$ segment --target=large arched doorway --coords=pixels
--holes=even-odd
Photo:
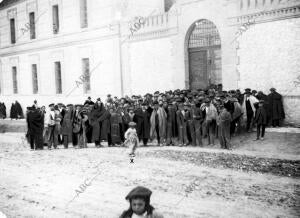
[[[221,41],[219,33],[215,25],[211,21],[203,19],[195,22],[190,28],[187,34],[187,41],[186,46],[187,50],[186,55],[188,56],[187,59],[189,79],[189,83],[188,85],[190,89],[204,89],[213,84],[217,85],[222,83],[221,60]]]

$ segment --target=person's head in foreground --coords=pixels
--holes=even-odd
[[[137,187],[130,191],[128,195],[127,195],[125,199],[129,201],[130,205],[129,209],[123,212],[120,218],[136,218],[141,217],[150,218],[163,218],[163,216],[155,211],[154,207],[150,205],[150,197],[152,193],[152,191],[145,187],[141,186],[137,186]]]

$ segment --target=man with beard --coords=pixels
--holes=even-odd
[[[43,132],[44,122],[44,118],[40,111],[34,107],[28,107],[27,121],[28,127],[28,133],[30,145],[31,149],[37,150],[38,149],[43,149]]]

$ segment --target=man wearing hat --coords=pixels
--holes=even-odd
[[[70,144],[71,146],[72,140],[73,128],[72,123],[73,125],[73,104],[67,104],[67,109],[66,107],[65,115],[62,122],[62,130],[61,130],[63,138],[63,142],[64,148],[66,148],[67,149]]]
[[[167,115],[167,138],[166,145],[177,145],[177,143],[178,143],[176,139],[178,135],[177,125],[176,120],[176,114],[177,108],[176,104],[173,103],[171,99],[169,103],[168,102]]]
[[[27,115],[26,121],[27,121],[28,128],[28,132],[27,132],[29,139],[31,149],[43,149],[43,135],[44,119],[43,115],[34,107],[27,107],[28,112]]]
[[[244,118],[245,121],[246,119],[246,131],[250,132],[252,129],[252,120],[254,116],[256,109],[254,105],[259,102],[258,101],[252,94],[251,96],[251,89],[247,88],[245,90],[244,98],[242,106]]]
[[[92,103],[94,103],[91,99],[90,95],[84,103],[84,105]]]
[[[150,121],[151,113],[152,111],[147,110],[148,108],[148,104],[145,102],[143,102],[141,108],[141,109],[136,110],[137,122],[138,122],[137,127],[137,131],[139,139],[139,140],[143,140],[143,145],[147,147],[147,143],[150,137]]]
[[[192,118],[189,124],[190,129],[191,133],[192,143],[193,146],[203,146],[202,142],[201,133],[202,128],[201,127],[203,121],[201,109],[200,111],[200,105],[199,101],[193,101],[191,104],[191,108],[190,112],[191,114],[191,118]]]
[[[203,125],[203,135],[207,135],[208,139],[208,145],[214,145],[215,133],[216,127],[217,111],[216,107],[212,104],[210,99],[208,98],[206,98],[204,102],[205,102],[205,105],[201,107],[204,120]]]
[[[268,96],[269,110],[270,121],[272,126],[275,127],[279,127],[280,125],[280,120],[281,122],[284,118],[285,120],[285,114],[282,99],[282,97],[278,92],[277,93],[275,88],[271,88],[270,91],[271,92]]]
[[[267,124],[267,114],[264,107],[263,108],[264,102],[264,100],[259,100],[258,107],[255,114],[254,123],[258,124],[257,125],[257,138],[254,140],[260,140],[258,139],[264,140],[265,128]],[[261,133],[261,139],[260,136],[260,131]]]
[[[54,143],[54,136],[55,122],[55,118],[54,103],[50,103],[52,104],[49,104],[49,110],[46,112],[45,117],[45,124],[47,128],[47,130],[45,134],[45,139],[48,145],[48,149],[52,149],[51,148]]]
[[[180,102],[178,106],[178,111],[177,109],[176,115],[178,131],[178,142],[179,146],[186,146],[188,144],[187,133],[187,121],[185,120],[185,116],[184,103],[182,102]]]
[[[126,197],[125,199],[129,201],[130,205],[128,210],[124,211],[120,217],[121,218],[163,218],[163,215],[156,211],[156,210],[150,203],[150,199],[152,192],[152,191],[145,187],[141,186],[137,186],[137,187],[130,191]]]

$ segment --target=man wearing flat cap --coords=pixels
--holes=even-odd
[[[31,149],[43,149],[43,134],[44,120],[44,116],[34,107],[27,107],[28,111],[26,120],[27,122],[28,128],[28,132],[27,132],[29,139]]]
[[[243,110],[244,120],[246,120],[246,131],[251,132],[252,130],[252,128],[253,118],[256,110],[255,105],[258,101],[257,98],[252,95],[251,94],[251,89],[248,88],[244,90],[246,91],[245,92],[242,107]]]
[[[147,188],[142,186],[138,186],[131,191],[129,193],[126,197],[125,199],[129,201],[130,205],[129,209],[123,212],[120,218],[163,218],[163,215],[156,211],[156,210],[150,203],[150,199],[152,192],[152,191]]]

